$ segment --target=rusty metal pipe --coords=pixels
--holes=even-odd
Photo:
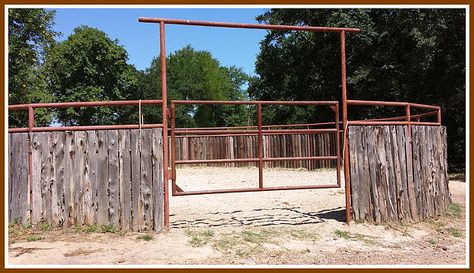
[[[340,188],[341,184],[340,169],[341,169],[340,164],[341,164],[340,151],[340,134],[338,133],[336,133],[336,150],[337,160],[336,164],[337,180],[337,184]],[[339,106],[338,103],[335,107],[335,128],[339,133]]]
[[[27,109],[31,107],[35,109],[38,108],[74,108],[85,107],[108,106],[126,106],[139,105],[141,100],[125,100],[127,101],[103,101],[81,102],[66,102],[44,103],[21,104],[15,105],[9,105],[8,108],[10,110],[18,110]],[[153,105],[154,104],[162,104],[162,100],[142,100],[141,104]]]
[[[34,108],[30,106],[26,109],[28,109],[28,200],[30,220],[30,224],[32,224],[32,204],[33,200],[32,179],[32,156],[33,144],[32,131],[34,127]]]
[[[197,191],[190,191],[178,192],[173,195],[176,196],[182,196],[195,195],[212,194],[231,193],[254,192],[265,191],[288,190],[301,190],[318,189],[322,189],[339,188],[338,184],[327,184],[323,185],[319,185],[297,186],[289,186],[269,187],[265,187],[261,189],[259,188],[250,188],[228,189],[205,190]]]
[[[236,28],[254,29],[275,30],[301,31],[322,32],[339,32],[343,31],[350,32],[360,32],[360,29],[356,28],[332,27],[305,26],[278,25],[264,24],[254,24],[240,23],[218,22],[191,20],[172,19],[166,18],[159,18],[139,17],[138,21],[144,23],[152,23],[184,25],[201,26],[215,27]]]
[[[207,105],[211,104],[220,105],[259,105],[257,104],[266,105],[326,105],[330,106],[335,105],[339,102],[335,101],[229,101],[207,100],[173,100],[174,104],[188,105],[192,105],[196,104]]]
[[[261,161],[265,162],[286,161],[291,161],[314,160],[338,160],[337,156],[310,156],[308,157],[286,157],[264,158],[252,158],[230,159],[213,159],[191,160],[179,160],[175,161],[175,164],[204,164],[208,163],[212,164],[227,163],[252,162],[257,162]]]
[[[344,135],[343,139],[344,155],[344,162],[343,166],[344,168],[345,190],[345,197],[346,219],[346,223],[349,224],[351,219],[351,209],[350,182],[349,159],[348,131],[348,121],[347,108],[348,102],[347,98],[346,77],[346,63],[345,40],[345,32],[340,32],[340,44],[341,66],[341,74],[342,96],[342,109],[343,129]]]
[[[35,132],[40,132],[63,131],[80,131],[107,130],[130,129],[139,129],[140,127],[139,125],[132,124],[128,125],[102,125],[80,126],[73,126],[51,127],[34,127],[30,130],[29,128],[12,128],[8,129],[8,133],[26,132],[30,131]],[[155,128],[162,128],[162,124],[145,124],[141,126],[142,129]]]
[[[415,108],[421,108],[437,110],[439,106],[430,105],[415,103],[403,102],[383,101],[377,101],[357,100],[347,100],[347,104],[349,105],[368,106],[392,106],[405,107],[408,105]]]
[[[258,138],[257,142],[259,162],[258,166],[259,170],[259,189],[263,189],[263,169],[264,165],[263,160],[263,144],[262,123],[262,106],[261,104],[257,104],[257,114],[258,134]]]
[[[168,185],[169,181],[168,158],[169,154],[168,137],[168,121],[167,94],[167,89],[166,66],[165,36],[165,26],[164,22],[160,22],[160,52],[161,74],[161,82],[162,112],[163,134],[163,170],[164,192],[164,225],[166,229],[169,229],[169,192]]]

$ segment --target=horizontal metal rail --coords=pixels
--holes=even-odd
[[[79,126],[73,126],[51,127],[34,127],[30,130],[29,128],[9,128],[8,131],[10,133],[27,132],[31,131],[32,132],[40,132],[63,131],[77,131],[100,130],[109,130],[132,129],[136,129],[163,128],[163,124],[143,124],[142,126],[138,125],[130,124],[125,125],[101,125]]]
[[[66,102],[44,103],[21,104],[17,105],[9,105],[8,110],[28,110],[28,128],[9,128],[8,133],[27,132],[39,132],[62,131],[74,131],[97,130],[133,129],[146,128],[163,128],[163,124],[142,124],[141,126],[138,124],[114,125],[102,125],[70,126],[34,127],[34,110],[40,108],[69,108],[92,107],[130,106],[151,105],[162,105],[163,101],[161,100],[127,100],[123,101],[103,101],[81,102]]]
[[[195,191],[187,191],[181,192],[179,191],[173,192],[173,196],[201,195],[206,194],[212,194],[231,193],[254,192],[266,191],[287,190],[299,190],[318,189],[322,189],[341,188],[336,184],[325,184],[323,185],[318,185],[296,186],[283,186],[273,187],[253,188],[249,188],[227,189],[203,190]]]
[[[14,105],[9,105],[8,108],[10,110],[15,110],[28,109],[29,107],[36,108],[75,108],[84,107],[107,106],[129,106],[142,104],[145,105],[158,104],[162,104],[162,100],[126,100],[124,101],[103,101],[81,102],[67,102],[45,103],[22,104]]]
[[[356,28],[332,27],[303,26],[280,25],[264,24],[250,24],[242,23],[220,22],[203,21],[193,20],[167,19],[169,18],[159,18],[139,17],[138,21],[145,23],[157,23],[172,24],[183,25],[202,26],[215,27],[236,28],[255,29],[278,30],[287,30],[318,32],[360,32],[360,29]]]
[[[259,133],[259,130],[201,130],[182,130],[176,129],[174,133],[178,135],[188,134],[199,135],[205,135],[212,134],[216,135],[223,134],[227,135],[238,134],[246,134],[250,135],[254,134],[254,135]],[[330,133],[334,133],[338,131],[337,129],[328,128],[324,129],[293,129],[271,130],[261,130],[262,134],[266,135],[283,134],[309,134]]]
[[[441,108],[438,106],[430,105],[415,103],[403,102],[383,101],[376,101],[356,100],[347,100],[347,104],[349,105],[370,106],[393,106],[404,107],[408,106],[416,108],[421,108],[438,110]]]
[[[437,122],[426,122],[410,121],[412,122],[404,121],[371,121],[369,120],[365,121],[361,120],[363,121],[348,121],[349,126],[350,125],[409,125],[432,126],[438,126],[441,124]]]
[[[175,163],[178,164],[202,164],[207,163],[211,164],[213,163],[217,164],[221,163],[225,164],[226,163],[231,163],[254,162],[258,162],[261,160],[265,162],[288,161],[292,161],[315,160],[336,160],[339,158],[336,156],[314,156],[310,157],[287,157],[265,158],[260,159],[258,158],[252,158],[230,159],[213,159],[191,160],[176,160]]]
[[[334,106],[339,103],[336,101],[234,101],[202,100],[174,100],[170,103],[174,104],[189,105],[194,105],[198,104],[203,105],[260,105],[317,105],[325,105]]]

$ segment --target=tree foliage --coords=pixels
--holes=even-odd
[[[463,159],[465,148],[465,28],[465,10],[446,9],[273,9],[256,18],[261,22],[276,24],[359,27],[363,32],[355,34],[346,34],[347,54],[347,73],[348,97],[352,99],[406,101],[441,105],[443,113],[443,122],[448,128],[448,145],[450,160]],[[254,99],[311,100],[340,100],[341,88],[340,63],[340,41],[338,33],[321,33],[270,31],[261,43],[261,51],[257,58],[256,69],[259,76],[251,81],[249,93]],[[350,118],[355,119],[404,114],[392,108],[358,108],[354,107],[349,109]],[[292,112],[280,112],[276,109],[271,122],[295,119]],[[326,118],[317,111],[301,115],[298,121],[303,122]]]
[[[241,69],[234,67],[229,68],[222,66],[208,51],[196,51],[189,45],[167,56],[166,60],[167,70],[167,91],[169,100],[241,100],[245,98],[244,91],[241,87],[248,81],[248,77]],[[192,127],[197,126],[230,126],[244,123],[246,119],[245,106],[233,106],[201,105],[197,106],[187,105],[180,105],[176,110],[176,126]],[[156,99],[161,98],[161,72],[160,57],[153,59],[150,67],[141,73],[140,85],[137,92],[129,97],[131,98]],[[161,122],[161,107],[145,107],[144,114],[147,123]],[[139,117],[131,116],[134,121]]]
[[[64,41],[56,44],[49,50],[46,56],[45,69],[50,90],[55,99],[62,102],[83,101],[122,100],[125,93],[129,93],[134,91],[138,83],[137,73],[132,65],[127,64],[128,55],[125,49],[119,45],[117,40],[112,40],[103,32],[97,29],[85,26],[74,28],[74,32]],[[120,118],[120,112],[114,108],[98,107],[84,107],[80,108],[57,109],[57,120],[66,125],[103,124],[115,124]]]
[[[46,87],[45,79],[42,68],[44,53],[54,42],[54,38],[59,34],[53,30],[55,12],[42,9],[8,9],[8,90],[9,88],[8,97],[9,104],[20,104],[36,102],[49,102],[53,99]],[[26,111],[15,111],[9,114],[9,122],[11,127],[20,126],[26,126],[27,122]],[[35,119],[38,125],[46,125],[51,119],[51,115],[46,110],[37,110],[35,114]]]

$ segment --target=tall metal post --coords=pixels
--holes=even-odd
[[[168,159],[169,155],[168,136],[168,119],[167,96],[167,89],[166,82],[167,84],[166,73],[166,62],[165,39],[165,25],[164,21],[160,21],[160,49],[161,71],[161,80],[162,102],[162,111],[163,133],[163,171],[164,193],[164,225],[167,230],[169,227],[169,193],[168,186],[169,180]]]
[[[336,153],[337,157],[336,168],[337,175],[336,173],[337,180],[337,184],[340,188],[341,185],[340,170],[341,170],[340,163],[341,165],[340,154],[340,133],[339,114],[339,104],[336,104],[335,107],[335,128],[337,129],[336,134]]]
[[[340,31],[341,46],[340,50],[341,52],[341,63],[342,97],[342,112],[343,126],[343,130],[344,138],[343,136],[344,162],[344,169],[345,189],[345,193],[346,221],[349,225],[351,218],[351,209],[350,186],[350,182],[349,161],[348,132],[347,102],[346,76],[346,63],[345,40],[345,31]]]
[[[30,223],[32,223],[32,200],[33,196],[32,183],[32,153],[33,145],[32,132],[34,125],[34,109],[31,105],[28,108],[28,161],[28,202],[29,208]]]
[[[263,188],[263,147],[262,126],[262,107],[261,103],[257,103],[257,113],[258,133],[258,153],[259,163],[258,161],[259,167],[259,189],[262,190]]]

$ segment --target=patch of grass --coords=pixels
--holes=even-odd
[[[29,242],[34,241],[38,241],[43,239],[44,238],[38,235],[31,235],[27,237],[26,236],[26,240]]]
[[[340,230],[338,229],[335,230],[335,235],[339,237],[340,238],[346,239],[347,240],[351,239],[351,234],[349,232]]]
[[[462,237],[463,235],[462,231],[457,228],[453,227],[450,227],[446,229],[452,236],[457,237]]]
[[[52,225],[45,223],[41,223],[39,226],[40,230],[44,231],[48,231],[52,230]]]
[[[215,249],[221,252],[226,253],[230,253],[237,248],[236,246],[240,244],[240,243],[237,236],[230,236],[226,235],[226,236],[220,238],[214,242],[213,247]]]
[[[95,225],[90,225],[86,226],[84,230],[86,231],[84,232],[91,233],[96,232],[98,229],[99,228]]]
[[[456,203],[450,203],[447,209],[447,215],[451,217],[458,218],[460,218],[462,215],[462,206],[460,204]]]
[[[136,238],[139,239],[146,241],[150,241],[154,239],[154,237],[148,234],[144,234],[146,235],[141,235]]]
[[[74,231],[78,233],[82,233],[84,230],[82,226],[80,225],[75,225],[74,227]]]
[[[115,233],[116,231],[116,229],[114,225],[113,224],[109,224],[107,225],[102,225],[100,228],[101,233]]]
[[[319,239],[319,237],[317,234],[304,230],[289,230],[287,234],[292,238],[297,239],[310,240],[315,241]]]
[[[214,232],[210,230],[200,231],[196,231],[186,230],[186,234],[191,238],[189,242],[189,244],[193,247],[200,247],[206,245],[211,239],[214,235]]]
[[[355,233],[353,234],[349,232],[336,229],[335,232],[336,236],[337,236],[346,240],[352,240],[361,241],[367,244],[373,245],[377,243],[376,242],[374,239],[375,237],[370,236],[358,233]]]
[[[245,241],[247,242],[259,244],[269,242],[271,242],[274,232],[272,232],[268,230],[263,230],[255,231],[245,230],[240,233],[241,238]]]

